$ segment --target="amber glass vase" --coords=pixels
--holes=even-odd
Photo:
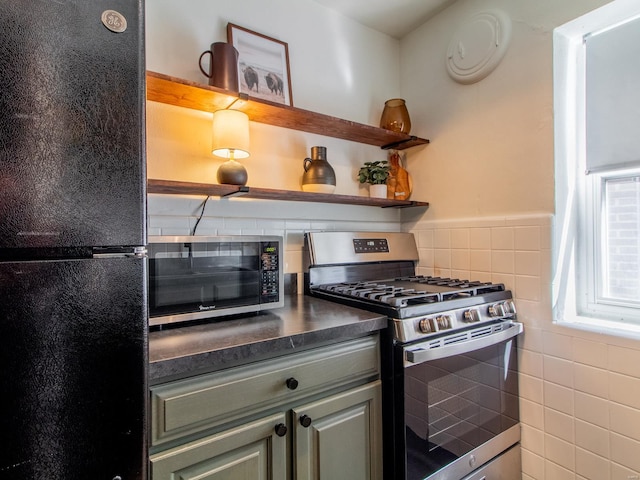
[[[380,127],[389,130],[399,133],[409,134],[411,127],[411,123],[408,111],[404,99],[391,99],[386,101],[381,118]]]

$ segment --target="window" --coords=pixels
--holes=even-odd
[[[556,216],[555,220],[553,298],[554,318],[557,322],[602,328],[640,332],[640,3],[635,0],[617,0],[556,29],[554,33],[554,80],[556,187]]]

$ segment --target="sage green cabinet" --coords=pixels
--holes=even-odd
[[[381,439],[381,389],[379,377],[379,347],[377,335],[362,338],[155,386],[151,390],[151,480],[382,480]]]
[[[223,431],[152,456],[151,461],[151,479],[157,480],[261,480],[287,478],[287,445],[286,438],[278,436],[273,426],[283,424],[286,420],[284,414],[276,414]]]
[[[298,407],[293,408],[295,427],[295,454],[294,461],[297,480],[359,480],[382,479],[381,438],[380,412],[381,392],[380,382],[376,381],[369,384]]]

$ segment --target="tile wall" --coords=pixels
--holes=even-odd
[[[640,341],[557,326],[551,321],[551,217],[547,215],[509,218],[475,219],[451,222],[421,222],[407,227],[417,236],[420,254],[420,271],[424,274],[461,277],[505,283],[514,293],[519,318],[526,326],[519,353],[523,462],[523,480],[619,480],[640,479]]]
[[[411,231],[416,235],[420,256],[417,273],[475,279],[504,283],[514,293],[519,319],[526,325],[519,352],[523,461],[523,480],[621,480],[640,479],[640,341],[556,326],[551,320],[551,233],[552,217],[548,215],[430,222],[403,222],[398,210],[323,204],[210,199],[198,228],[198,234],[275,234],[285,237],[285,273],[301,273],[303,232],[320,230]],[[204,197],[149,195],[149,235],[182,235],[190,233],[201,211]]]

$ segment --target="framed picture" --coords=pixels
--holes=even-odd
[[[277,103],[293,106],[288,53],[288,44],[230,23],[226,26],[228,41],[239,51],[238,68],[238,79],[241,93],[245,93],[252,97],[258,98]]]

